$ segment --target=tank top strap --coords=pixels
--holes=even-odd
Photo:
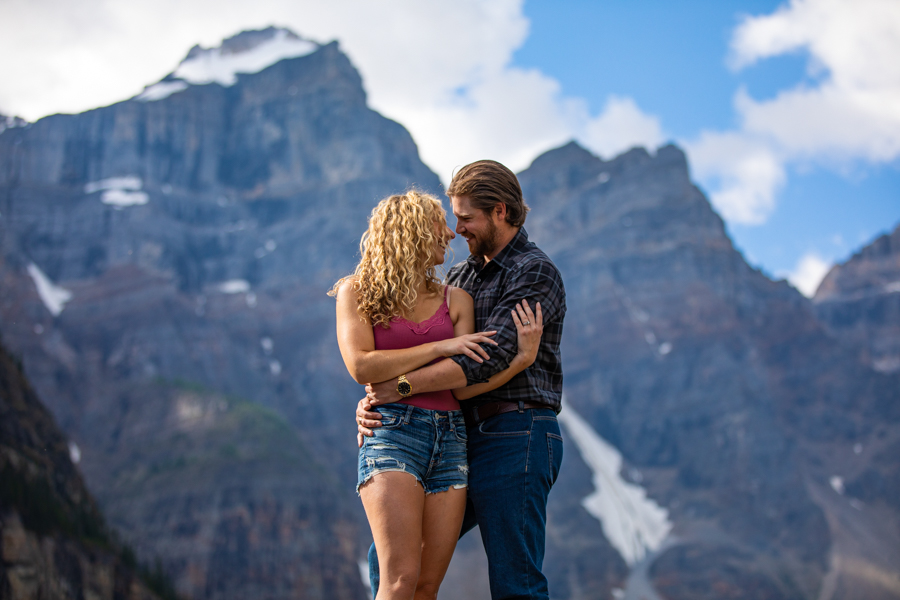
[[[450,294],[451,286],[449,285],[445,285],[444,288],[444,300],[447,306],[449,312],[450,304]]]

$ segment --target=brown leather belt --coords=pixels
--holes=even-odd
[[[475,426],[494,416],[514,411],[518,411],[521,403],[521,409],[539,409],[552,408],[544,404],[531,402],[493,401],[474,407],[463,407],[462,409],[467,429]]]

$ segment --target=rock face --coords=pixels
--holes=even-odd
[[[843,264],[833,267],[821,284],[813,299],[816,313],[831,333],[849,347],[859,352],[862,361],[877,371],[890,376],[900,372],[900,226],[890,234],[882,235]],[[861,445],[854,450],[870,458],[843,483],[847,494],[858,500],[856,505],[881,509],[871,517],[882,520],[881,528],[885,522],[896,529],[900,506],[900,445],[895,438],[887,436],[867,447]],[[900,401],[900,385],[893,388],[892,401],[895,407]],[[893,582],[894,595],[900,595],[900,585],[895,574],[892,579],[880,579]],[[866,541],[872,547],[884,551],[880,539],[872,538]],[[872,585],[869,591],[872,597],[878,597],[882,586]],[[858,574],[866,571],[859,565],[855,565]]]
[[[876,370],[887,373],[900,371],[900,226],[890,234],[881,236],[842,265],[835,265],[825,278],[813,298],[818,316],[828,327],[831,332],[841,338],[845,343],[858,345],[864,357]]]
[[[853,452],[854,445],[881,447],[884,441],[898,439],[897,377],[885,377],[859,362],[853,350],[835,342],[818,320],[811,304],[784,282],[773,282],[748,266],[727,237],[722,222],[690,180],[684,154],[673,146],[660,148],[654,157],[639,148],[605,163],[573,143],[539,157],[520,177],[531,211],[527,225],[532,238],[557,262],[565,278],[569,303],[564,344],[566,402],[624,455],[623,476],[642,485],[652,499],[667,510],[674,527],[668,541],[657,549],[647,575],[664,598],[815,598],[839,548],[833,514],[849,502],[830,489],[818,490],[834,476],[850,477],[864,469],[872,457]],[[591,589],[608,592],[611,585],[633,589],[624,564],[612,569],[608,562],[592,574],[584,565],[587,548],[604,546],[574,502],[592,491],[573,463],[571,443],[552,514],[554,548],[547,550],[560,582],[553,590],[562,597],[598,597]],[[895,564],[873,553],[854,558],[896,578]],[[896,528],[879,534],[897,558]]]
[[[134,99],[77,115],[57,115],[0,134],[0,213],[2,220],[2,328],[62,426],[83,449],[83,470],[110,518],[145,559],[159,555],[181,592],[197,598],[295,597],[300,589],[307,598],[364,597],[357,564],[366,530],[354,491],[355,449],[351,415],[359,392],[335,354],[332,300],[324,294],[333,281],[350,271],[369,211],[380,198],[412,186],[439,191],[439,179],[421,163],[408,132],[367,108],[359,75],[335,43],[320,46],[272,29],[238,35],[215,52],[195,49],[174,74]],[[202,75],[183,67],[210,53],[226,61],[268,45],[288,44],[291,56],[246,73],[235,70],[225,82],[197,83]]]
[[[242,33],[216,49],[195,48],[173,74],[128,101],[78,115],[58,115],[0,132],[0,329],[64,430],[81,447],[83,472],[109,519],[145,560],[160,556],[178,591],[195,598],[364,598],[357,562],[365,556],[367,529],[354,489],[356,456],[351,411],[362,390],[346,375],[334,337],[334,304],[324,293],[352,267],[367,214],[378,199],[413,185],[437,193],[441,183],[421,162],[408,132],[367,108],[359,76],[336,44],[318,45],[278,29]],[[549,508],[547,570],[554,598],[896,598],[900,543],[900,507],[896,506],[900,436],[900,374],[873,368],[874,339],[890,340],[896,320],[868,321],[865,337],[847,334],[823,312],[831,300],[809,301],[784,282],[773,282],[747,265],[701,192],[691,182],[683,152],[669,145],[651,155],[639,148],[606,162],[572,143],[538,157],[520,177],[531,207],[526,229],[564,272],[569,310],[564,338],[566,459]],[[487,598],[484,561],[473,536],[466,536],[440,594],[449,598]],[[284,59],[260,63],[261,54]]]
[[[126,565],[120,557],[121,550],[110,538],[100,513],[70,458],[70,447],[49,413],[41,404],[13,358],[0,346],[0,597],[11,600],[42,598],[74,599],[88,597],[107,600],[150,600],[157,598],[136,575],[133,566]]]

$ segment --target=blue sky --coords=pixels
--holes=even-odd
[[[900,59],[900,3],[896,0],[749,0],[738,3],[709,0],[457,0],[448,3],[413,0],[144,0],[113,2],[103,0],[0,0],[0,113],[34,120],[58,112],[78,112],[130,98],[175,70],[192,45],[212,48],[239,31],[277,25],[319,42],[337,40],[361,73],[371,107],[405,125],[417,143],[423,160],[447,183],[455,167],[482,158],[493,158],[521,171],[539,154],[573,139],[607,159],[637,144],[651,149],[672,140],[687,151],[693,176],[727,224],[730,234],[750,262],[775,277],[785,276],[809,295],[830,266],[900,222]]]
[[[677,142],[694,138],[704,129],[724,130],[740,126],[732,98],[742,85],[753,98],[763,100],[775,97],[780,91],[800,85],[813,86],[825,73],[810,73],[808,52],[797,51],[763,60],[742,70],[727,67],[731,37],[743,17],[773,13],[786,2],[773,1],[724,2],[704,1],[665,2],[657,0],[607,2],[526,0],[523,11],[530,21],[529,37],[514,55],[514,63],[523,68],[537,68],[557,79],[567,94],[586,98],[593,111],[600,111],[608,94],[632,97],[643,111],[659,117],[666,138]],[[788,167],[786,183],[778,193],[774,210],[759,225],[728,221],[728,229],[734,241],[752,263],[774,276],[791,273],[803,256],[812,253],[828,263],[845,260],[862,245],[900,224],[900,160],[876,164],[853,160],[830,165],[804,163]]]

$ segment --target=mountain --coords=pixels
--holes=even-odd
[[[355,447],[351,415],[359,390],[333,355],[333,302],[324,291],[351,268],[369,210],[383,196],[412,185],[439,191],[439,179],[422,164],[407,130],[367,108],[360,77],[336,43],[318,45],[278,29],[241,33],[214,50],[194,49],[173,74],[133,99],[77,115],[56,115],[0,134],[0,210],[3,232],[0,268],[2,329],[64,429],[83,449],[83,472],[109,517],[145,559],[159,555],[180,592],[199,598],[253,597],[264,586],[266,597],[293,597],[300,588],[310,597],[364,597],[357,566],[367,530],[354,493]]]
[[[81,451],[81,468],[108,520],[146,561],[158,557],[180,593],[196,598],[364,598],[359,566],[370,540],[354,487],[356,458],[352,411],[362,391],[346,374],[334,336],[334,304],[325,291],[353,265],[368,213],[378,199],[411,186],[440,193],[440,181],[422,162],[407,130],[367,108],[361,78],[336,43],[320,44],[272,28],[236,35],[215,49],[194,48],[173,73],[129,100],[76,115],[56,115],[0,133],[0,330],[61,426]],[[841,334],[815,302],[750,267],[728,238],[724,225],[691,179],[684,153],[673,145],[602,160],[573,143],[540,155],[520,177],[529,204],[528,233],[558,264],[566,281],[569,311],[563,340],[566,458],[549,509],[546,569],[555,598],[803,598],[829,600],[898,597],[900,507],[896,506],[900,373],[874,368],[867,342]],[[487,598],[486,567],[476,534],[461,541],[441,593],[443,598]],[[889,339],[894,320],[865,334]]]
[[[23,127],[28,124],[25,120],[18,117],[12,117],[4,115],[0,112],[0,134],[6,129],[17,127]]]
[[[21,366],[4,348],[0,346],[0,540],[0,594],[5,599],[56,598],[64,599],[89,597],[106,600],[152,600],[158,598],[136,574],[133,561],[127,560],[128,554],[110,535],[101,514],[70,457],[78,454],[77,446],[71,446],[41,403],[21,371]]]
[[[590,512],[591,472],[568,461],[576,447],[596,472],[596,448],[576,435],[578,423],[561,415],[572,442],[551,518],[554,546],[547,552],[562,584],[553,589],[561,597],[599,597],[615,585],[628,590],[643,584],[626,578],[643,568],[662,598],[814,598],[825,581],[839,579],[846,597],[867,597],[869,582],[856,580],[858,574],[834,566],[845,559],[892,579],[898,574],[897,511],[890,512],[892,527],[882,529],[873,513],[850,515],[852,524],[838,523],[853,500],[836,492],[828,482],[849,480],[872,460],[868,452],[854,453],[853,447],[880,448],[899,437],[898,378],[876,372],[828,333],[810,302],[784,282],[774,282],[749,266],[735,249],[704,195],[691,183],[684,153],[673,146],[662,147],[652,156],[640,148],[604,162],[573,143],[540,156],[519,176],[532,211],[526,225],[533,239],[556,261],[566,282],[569,305],[563,348],[567,410],[582,417],[597,436],[621,452],[622,468],[606,474],[604,486],[617,485],[609,479],[618,475],[645,490],[649,501],[607,505],[606,510],[643,510],[648,516],[636,520],[633,538],[619,536],[617,549],[624,562],[592,572],[585,565],[587,555],[609,556],[604,538],[617,542],[609,527],[629,519],[619,514],[592,524],[578,508],[579,498]],[[883,553],[853,550],[843,528],[856,527],[853,543],[865,544],[876,538]],[[651,521],[661,507],[671,522],[671,532],[660,540],[647,534],[667,527]],[[651,558],[642,563],[633,546],[644,547]]]
[[[847,262],[834,266],[826,276],[813,298],[816,313],[830,332],[848,346],[858,351],[862,361],[876,371],[888,375],[900,373],[900,226],[890,233],[881,236],[852,256]],[[867,453],[870,457],[864,468],[856,470],[853,477],[841,482],[847,493],[869,506],[887,505],[894,511],[885,522],[896,523],[895,514],[900,508],[900,444],[893,437],[885,436],[869,447],[861,446],[853,448],[856,453]],[[893,402],[895,406],[900,402],[900,385],[893,388]]]
[[[900,225],[892,233],[883,235],[861,250],[845,263],[833,267],[823,280],[813,299],[818,316],[828,327],[831,332],[839,337],[846,343],[859,346],[865,360],[876,370],[887,373],[900,371]]]

